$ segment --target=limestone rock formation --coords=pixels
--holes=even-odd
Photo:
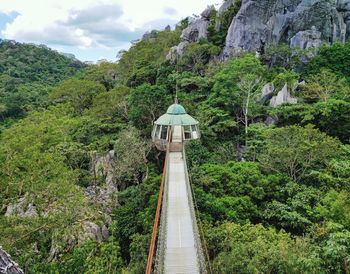
[[[282,90],[278,92],[277,96],[272,97],[270,101],[270,106],[275,108],[276,107],[286,103],[292,104],[296,104],[298,100],[291,95],[288,89],[288,87],[287,82],[282,89]]]
[[[33,218],[38,216],[38,214],[35,206],[32,201],[31,197],[30,197],[27,192],[25,195],[16,202],[8,205],[6,210],[5,217],[15,216],[14,215],[24,218]]]
[[[114,184],[114,170],[115,158],[115,154],[113,150],[110,150],[106,155],[100,156],[95,153],[92,156],[92,163],[91,170],[92,174],[96,177],[104,177],[107,185]]]
[[[86,196],[88,197],[95,203],[102,205],[104,212],[108,215],[111,213],[113,206],[117,204],[117,199],[115,194],[119,191],[116,183],[115,174],[115,168],[116,160],[115,153],[113,150],[104,155],[100,156],[95,153],[92,155],[91,166],[91,172],[96,182],[102,179],[106,183],[101,186],[97,185],[97,183],[87,187],[85,191]]]
[[[231,7],[237,0],[225,0],[222,4],[218,10],[217,15],[219,16],[221,15]]]
[[[158,31],[154,30],[150,31],[149,31],[145,33],[144,33],[141,40],[145,41],[150,40],[156,38],[156,37],[158,33]]]
[[[216,21],[215,28],[216,31],[219,31],[221,26],[221,23],[219,19],[222,14],[227,11],[228,11],[231,6],[235,4],[238,0],[225,0],[220,7],[217,12],[217,16],[218,20]]]
[[[293,36],[295,45],[306,39],[309,45],[315,46],[320,44],[320,40],[327,43],[332,43],[338,41],[345,41],[345,38],[350,36],[347,30],[349,30],[349,0],[340,0],[337,5],[335,1],[321,0],[242,0],[242,5],[239,11],[233,20],[227,34],[225,47],[223,53],[223,57],[226,58],[242,51],[264,51],[268,46],[282,42],[289,43]],[[310,34],[312,39],[310,44]],[[319,32],[321,34],[318,39]]]
[[[211,13],[216,11],[214,6],[209,6],[202,12],[200,17],[195,19],[189,23],[188,27],[184,29],[181,35],[181,41],[179,45],[172,47],[166,58],[168,60],[174,62],[178,56],[183,56],[186,46],[190,43],[197,42],[201,39],[208,39],[208,29],[210,22],[210,17]]]
[[[290,39],[290,47],[293,48],[298,48],[296,47],[303,49],[318,48],[322,43],[321,37],[322,33],[316,30],[317,29],[313,26],[310,30],[303,31],[299,31],[297,34]]]
[[[99,241],[100,243],[102,240],[106,240],[109,236],[108,230],[104,225],[103,228],[92,222],[87,221],[83,223],[83,228],[84,232],[80,235],[79,240],[79,242],[80,244],[87,240]],[[107,234],[106,232],[107,229]]]
[[[262,104],[266,104],[272,97],[274,92],[274,88],[275,89],[273,84],[271,83],[269,83],[265,85],[262,90],[261,98],[261,102]]]
[[[11,259],[11,256],[4,251],[0,245],[0,274],[24,274],[24,272],[18,265],[18,264]]]

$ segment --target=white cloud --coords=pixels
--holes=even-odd
[[[208,5],[222,2],[219,0],[199,0],[193,1],[181,0],[79,0],[0,0],[0,12],[8,14],[15,12],[19,15],[0,32],[5,39],[12,39],[24,42],[40,43],[55,47],[69,46],[90,49],[96,48],[103,49],[119,48],[130,41],[141,37],[142,33],[148,30],[164,28],[168,24],[173,25],[182,19],[195,13],[199,13]]]

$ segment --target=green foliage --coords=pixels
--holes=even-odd
[[[106,243],[99,243],[91,241],[88,241],[74,249],[72,253],[65,255],[60,262],[54,262],[47,265],[45,267],[41,266],[33,266],[31,273],[64,273],[71,274],[89,273],[104,274],[121,273],[123,269],[123,262],[121,258],[119,245],[117,241],[112,238]]]
[[[148,247],[151,233],[153,224],[153,220],[156,208],[156,204],[158,196],[159,185],[161,180],[161,176],[156,176],[153,172],[146,181],[139,185],[130,187],[118,194],[118,201],[121,205],[114,209],[113,235],[119,240],[121,248],[121,253],[124,260],[131,262],[130,268],[135,270],[137,272],[141,271],[140,263],[145,262],[148,254]],[[145,265],[143,265],[143,272],[145,268]]]
[[[134,43],[130,50],[122,53],[119,60],[117,70],[118,80],[120,84],[125,84],[132,87],[146,83],[150,83],[155,84],[157,76],[157,70],[164,61],[167,54],[172,46],[177,45],[180,41],[181,27],[172,32],[166,31],[158,32],[154,39],[140,41],[136,43]]]
[[[239,58],[233,59],[220,71],[215,75],[215,82],[213,87],[213,91],[206,102],[207,106],[203,110],[203,114],[210,123],[208,127],[216,133],[220,132],[222,127],[227,128],[234,126],[233,122],[236,120],[236,122],[244,124],[247,132],[247,129],[249,121],[254,115],[254,106],[256,106],[257,100],[257,92],[260,88],[262,83],[262,79],[265,68],[255,56],[249,54]],[[218,132],[217,127],[219,127],[220,131]]]
[[[347,83],[345,78],[338,78],[337,75],[328,69],[322,68],[318,74],[312,75],[307,78],[307,84],[303,87],[303,91],[302,96],[308,101],[321,101],[325,102],[331,98],[337,98],[335,99],[350,101],[350,88]]]
[[[102,62],[101,64],[97,65],[92,65],[88,67],[85,71],[83,78],[86,80],[97,82],[105,86],[106,89],[109,90],[116,86],[117,78],[116,73],[118,66],[116,63]]]
[[[20,117],[30,110],[39,108],[47,105],[47,96],[52,87],[61,81],[73,76],[86,66],[78,60],[69,58],[45,46],[37,46],[29,44],[23,44],[12,41],[2,41],[0,43],[0,105],[6,106],[6,111],[1,111],[0,120],[9,117]]]
[[[275,85],[275,90],[280,90],[285,86],[283,85],[287,84],[290,91],[293,93],[298,83],[299,75],[293,71],[288,71],[286,70],[276,75],[273,81],[274,87]]]
[[[130,88],[123,86],[117,86],[111,90],[97,94],[94,98],[90,110],[91,115],[102,119],[115,120],[122,122],[128,121],[128,105],[127,98],[130,93]]]
[[[85,109],[90,107],[92,103],[93,98],[96,94],[101,93],[105,91],[105,87],[103,85],[93,82],[94,81],[82,80],[72,79],[65,81],[55,88],[50,95],[53,100],[58,103],[70,103],[74,109],[77,114],[81,114]]]
[[[350,103],[342,100],[330,99],[325,102],[319,102],[312,105],[304,104],[280,106],[279,108],[274,109],[270,112],[272,116],[278,117],[277,126],[283,126],[297,124],[303,126],[309,124],[313,124],[322,131],[332,136],[338,137],[342,142],[347,143],[349,142],[350,130]]]
[[[318,55],[309,62],[306,68],[306,75],[314,75],[320,73],[323,67],[330,70],[335,73],[340,77],[345,77],[350,82],[349,74],[350,76],[350,42],[343,43],[345,44],[340,43],[336,43],[330,46],[325,45],[320,48]]]
[[[178,65],[182,68],[186,70],[192,71],[193,73],[197,73],[201,75],[204,75],[205,70],[208,63],[213,56],[217,56],[220,53],[221,49],[214,45],[210,44],[205,41],[201,41],[200,43],[192,43],[186,46],[185,52],[181,59],[179,60]]]
[[[318,208],[320,215],[324,217],[328,220],[338,223],[344,226],[345,228],[350,229],[350,196],[349,192],[345,191],[338,192],[331,190],[324,198]]]
[[[196,188],[195,190],[200,210],[208,214],[205,218],[214,221],[221,220],[228,220],[238,222],[244,222],[249,219],[253,219],[257,217],[257,203],[262,200],[265,194],[263,188],[266,181],[255,163],[240,163],[230,162],[227,164],[220,165],[216,164],[206,164],[194,170],[192,176]]]
[[[263,152],[257,157],[262,166],[267,170],[285,173],[292,177],[295,180],[299,180],[313,169],[322,167],[327,159],[336,153],[340,146],[340,142],[313,128],[313,127],[309,125],[304,128],[296,126],[292,126],[283,128],[278,128],[267,131],[266,142]]]
[[[283,68],[287,70],[295,70],[293,69],[299,70],[303,67],[302,62],[303,58],[307,57],[308,53],[308,50],[303,50],[299,48],[291,48],[286,44],[282,44],[278,45],[270,45],[262,55],[261,58],[262,62],[266,64],[270,68]]]
[[[164,88],[162,86],[143,84],[131,92],[129,99],[129,117],[134,126],[139,129],[149,134],[151,133],[151,129],[154,121],[164,113],[171,102],[171,98]]]
[[[307,239],[300,238],[294,239],[288,234],[282,231],[278,232],[271,228],[266,228],[261,225],[254,225],[248,224],[243,226],[230,223],[225,223],[219,227],[213,228],[207,232],[209,239],[217,240],[218,235],[222,244],[217,252],[213,265],[213,271],[216,273],[322,273],[321,260],[317,255],[312,253],[312,247]],[[215,241],[210,244],[216,246]]]

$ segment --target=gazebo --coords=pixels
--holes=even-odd
[[[198,125],[199,123],[198,121],[189,115],[187,113],[183,106],[177,103],[170,106],[165,114],[160,117],[156,122],[155,120],[154,127],[152,133],[152,138],[157,148],[162,151],[166,151],[168,143],[181,144],[185,141],[192,140],[200,138],[200,133]]]

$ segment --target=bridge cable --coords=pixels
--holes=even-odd
[[[157,207],[155,215],[153,228],[151,241],[149,251],[147,265],[146,270],[146,274],[151,274],[152,268],[154,251],[155,247],[159,222],[160,213],[162,205],[163,193],[164,186],[166,177],[168,162],[169,155],[169,151],[171,139],[171,128],[168,132],[168,141],[165,159],[163,169],[163,173],[160,187],[159,191]]]
[[[212,268],[209,255],[207,244],[204,233],[203,224],[200,218],[198,205],[194,190],[192,185],[192,181],[190,173],[188,173],[189,180],[191,192],[193,197],[194,207],[195,205],[196,216],[198,217],[199,229],[201,238],[202,236],[202,241],[204,245],[204,249],[206,258],[208,263],[209,273],[212,274],[213,274]]]

